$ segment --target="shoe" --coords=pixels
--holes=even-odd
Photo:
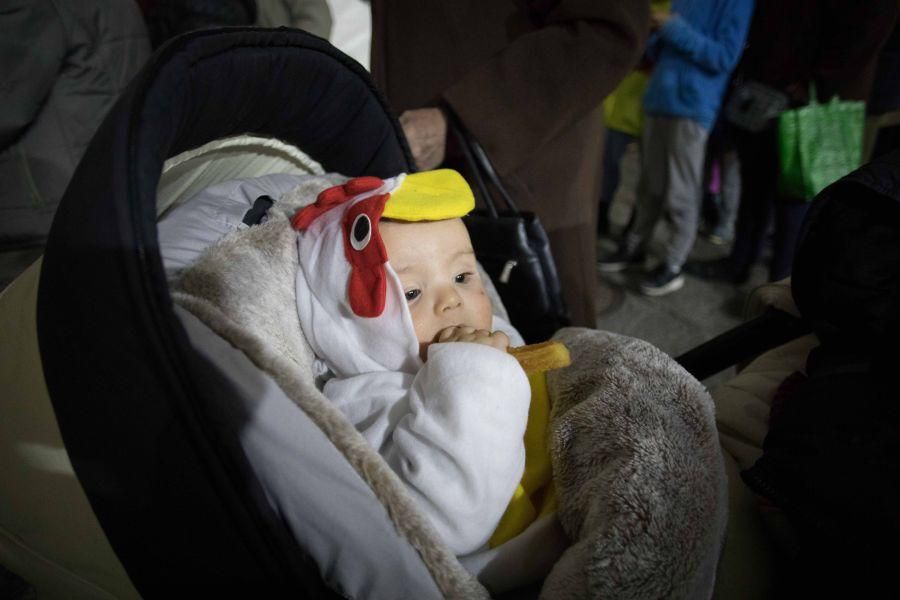
[[[723,246],[727,244],[732,240],[724,236],[720,235],[716,233],[707,233],[705,236],[707,240],[712,244],[716,246]]]
[[[702,232],[703,237],[712,244],[718,246],[725,245],[732,242],[734,237],[734,233],[733,228],[720,224],[716,224],[712,225],[707,225]]]
[[[750,272],[750,267],[739,267],[727,257],[715,260],[703,262],[688,263],[685,267],[685,271],[691,274],[706,280],[717,281],[721,281],[738,285],[742,285],[749,280]]]
[[[612,254],[599,260],[597,266],[599,271],[608,273],[621,272],[631,266],[643,263],[645,257],[642,252],[629,251],[625,249],[624,245],[620,245],[618,249]]]
[[[679,270],[674,269],[665,264],[661,264],[644,278],[640,285],[640,291],[646,295],[653,296],[661,296],[682,288],[684,284],[684,277]]]

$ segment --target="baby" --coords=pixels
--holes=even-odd
[[[478,272],[473,248],[466,228],[460,218],[446,220],[417,222],[381,221],[380,231],[391,266],[400,280],[420,349],[419,355],[425,362],[429,346],[434,343],[464,342],[479,343],[504,351],[509,347],[509,336],[501,331],[490,331],[492,323],[492,307]]]
[[[461,218],[475,206],[471,191],[458,172],[441,170],[383,179],[362,177],[322,192],[315,203],[299,211],[291,222],[298,233],[299,267],[297,281],[298,312],[303,330],[328,377],[322,390],[390,464],[449,547],[461,556],[486,546],[517,489],[525,467],[524,435],[531,397],[530,383],[518,361],[505,351],[522,340],[510,325],[492,314],[491,305],[480,276],[469,236]]]

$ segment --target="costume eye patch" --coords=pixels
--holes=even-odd
[[[370,218],[365,214],[358,214],[351,227],[350,244],[353,249],[360,251],[366,247],[371,239],[372,233],[372,226]]]

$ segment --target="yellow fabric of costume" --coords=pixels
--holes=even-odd
[[[524,475],[496,529],[489,540],[489,547],[494,548],[518,535],[537,519],[555,511],[557,505],[548,444],[548,431],[551,405],[546,382],[546,371],[567,366],[571,361],[566,347],[558,342],[547,342],[510,350],[525,370],[532,390],[531,401],[524,439],[526,458]]]
[[[463,177],[455,171],[448,168],[407,174],[398,188],[392,191],[385,205],[382,217],[396,220],[413,222],[420,221],[435,221],[465,216],[474,208],[475,203],[473,193]]]

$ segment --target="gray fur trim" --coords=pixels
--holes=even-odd
[[[553,399],[551,455],[559,502],[559,519],[570,538],[576,540],[554,567],[542,590],[542,598],[710,598],[727,519],[726,479],[715,426],[713,402],[703,386],[666,355],[646,342],[606,332],[582,329],[564,329],[554,337],[568,346],[573,359],[571,367],[548,374],[548,388]]]

